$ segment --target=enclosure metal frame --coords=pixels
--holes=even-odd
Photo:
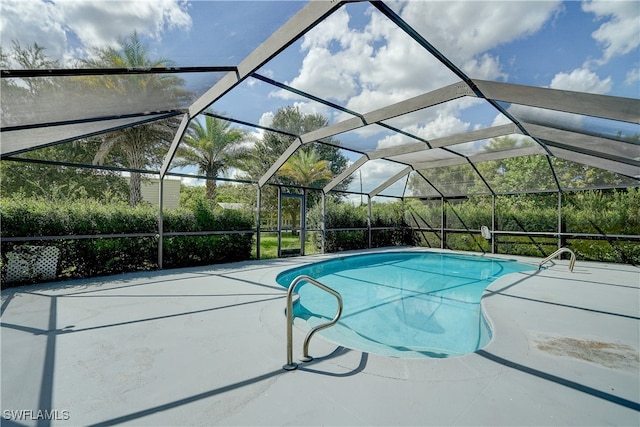
[[[145,112],[133,114],[0,128],[5,137],[16,131],[91,122],[106,122],[125,118],[140,119],[131,125],[109,127],[96,132],[40,144],[27,141],[4,143],[0,148],[0,158],[4,161],[18,161],[158,175],[160,188],[158,218],[158,265],[162,268],[163,238],[172,234],[163,230],[163,181],[166,176],[187,176],[207,179],[201,176],[172,173],[170,169],[178,147],[191,121],[199,114],[212,114],[205,111],[209,106],[250,77],[350,114],[352,118],[300,135],[291,135],[294,139],[291,145],[257,182],[246,181],[257,185],[257,224],[255,232],[257,237],[257,258],[260,258],[261,209],[262,189],[297,149],[311,143],[332,144],[328,139],[341,133],[375,124],[415,139],[415,143],[365,152],[337,145],[342,149],[361,154],[357,160],[322,188],[322,253],[326,243],[326,195],[333,190],[345,179],[368,161],[380,159],[404,165],[402,170],[368,193],[357,193],[367,195],[368,213],[367,235],[370,248],[372,239],[371,215],[372,199],[399,180],[414,172],[420,175],[437,193],[442,206],[441,247],[446,246],[446,221],[445,204],[450,198],[420,172],[428,168],[459,164],[470,164],[492,198],[492,229],[496,235],[495,200],[497,195],[519,194],[516,192],[495,192],[475,166],[476,162],[536,154],[545,155],[556,186],[555,191],[558,195],[558,227],[556,235],[560,247],[567,234],[562,232],[562,199],[564,191],[551,161],[552,156],[608,170],[630,178],[636,184],[617,187],[597,186],[585,189],[640,187],[640,158],[623,155],[626,149],[636,150],[640,143],[561,128],[551,124],[533,123],[519,120],[499,103],[509,103],[636,124],[640,124],[640,100],[472,79],[424,38],[382,1],[370,1],[372,5],[457,76],[461,81],[364,114],[353,111],[258,74],[259,69],[311,29],[349,1],[316,2],[312,0],[244,59],[234,66],[128,69],[2,70],[0,78],[24,78],[44,76],[74,76],[120,74],[222,72],[227,73],[187,108],[155,112],[151,117]],[[113,130],[177,116],[182,120],[158,171],[143,171],[126,168],[26,159],[15,156],[38,148]],[[510,120],[508,124],[427,140],[388,125],[386,120],[464,97],[476,97],[484,100]],[[462,143],[516,134],[529,136],[538,146],[467,156],[452,151],[448,147]],[[407,155],[433,149],[444,149],[456,157],[447,161],[414,162],[407,159]],[[219,118],[275,132],[288,133],[225,117],[214,115]],[[577,145],[585,142],[604,149],[598,150]],[[491,238],[492,253],[496,250],[496,238]],[[405,194],[395,197],[405,202]],[[615,144],[615,149],[605,149],[610,144]],[[550,192],[544,189],[527,193]],[[218,180],[235,181],[230,179],[214,178]],[[639,236],[626,236],[633,240]],[[306,218],[306,208],[301,217]]]

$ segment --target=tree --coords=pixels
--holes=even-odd
[[[541,154],[507,158],[476,163],[477,170],[491,187],[493,191],[499,193],[540,191],[558,189],[553,175],[554,171],[562,189],[586,188],[599,185],[618,185],[624,182],[621,176],[616,173],[563,159],[551,157],[552,170],[546,155]],[[478,178],[478,174],[467,165],[454,165],[425,170],[423,172],[435,187],[447,195],[452,194],[486,194],[488,191],[483,181]],[[536,143],[528,139],[524,140],[508,136],[491,139],[483,148],[483,152],[496,152],[531,146]],[[415,173],[409,181],[409,186],[415,194],[427,194],[427,182]]]
[[[328,119],[319,114],[304,114],[296,107],[289,106],[279,109],[275,114],[271,127],[285,133],[266,131],[261,139],[255,141],[254,147],[246,158],[241,163],[241,169],[247,173],[253,180],[259,180],[271,166],[294,141],[296,135],[304,134],[328,125]],[[340,151],[338,147],[339,143],[330,137],[322,141],[331,145],[319,143],[306,145],[297,151],[315,151],[319,159],[328,161],[328,168],[335,177],[347,167],[348,160]],[[284,175],[277,175],[272,178],[272,182],[287,184],[291,183],[291,179]],[[347,188],[347,181],[338,188]]]
[[[329,160],[320,160],[317,152],[310,150],[298,150],[295,155],[291,156],[278,172],[279,176],[287,177],[291,179],[296,183],[304,187],[308,187],[322,182],[326,182],[332,178],[333,174],[328,168],[329,164]],[[293,225],[298,223],[299,207],[295,203],[283,206],[291,217]]]
[[[38,197],[50,200],[62,199],[73,200],[86,197],[98,199],[121,199],[126,193],[126,184],[121,176],[113,172],[99,171],[76,167],[52,165],[36,162],[1,161],[1,192],[3,197],[17,195],[28,197]],[[28,123],[37,120],[38,112],[33,106],[58,95],[63,90],[59,79],[44,77],[34,77],[22,79],[2,79],[2,126]],[[59,62],[48,58],[44,48],[36,43],[25,46],[14,40],[12,49],[8,51],[0,50],[0,65],[3,69],[14,68],[30,70],[60,68]],[[98,144],[85,141],[78,143],[74,141],[46,147],[21,154],[20,157],[27,159],[55,161],[82,164],[90,163]]]
[[[278,175],[287,177],[304,187],[308,187],[319,182],[325,182],[331,179],[333,175],[329,168],[329,160],[320,160],[319,156],[316,151],[312,151],[298,150],[295,155],[291,156],[285,164],[278,170]]]
[[[422,175],[427,178],[432,185],[446,196],[448,195],[455,196],[468,194],[477,182],[479,180],[474,170],[467,164],[461,165],[453,165],[421,170],[419,174],[412,174],[409,179],[408,186],[416,196],[435,195],[431,185],[424,179]],[[485,186],[483,192],[488,192]]]
[[[176,119],[166,119],[107,133],[99,137],[101,144],[93,160],[94,164],[103,164],[108,156],[112,156],[115,161],[135,170],[142,170],[151,165],[161,164],[162,157],[175,133],[177,126]],[[82,84],[101,90],[110,95],[116,94],[122,97],[123,104],[127,105],[127,100],[135,101],[135,105],[144,105],[138,101],[148,102],[145,108],[161,109],[171,106],[175,106],[189,94],[180,88],[185,83],[181,78],[168,74],[139,74],[130,76],[114,75],[95,77],[82,77]],[[83,66],[91,68],[139,68],[143,69],[173,66],[172,60],[150,58],[147,50],[135,32],[122,41],[122,49],[106,48],[94,49],[93,59],[82,60]],[[129,203],[134,206],[142,201],[141,190],[141,173],[131,171]]]
[[[48,96],[57,89],[59,80],[46,77],[36,77],[23,79],[1,79],[2,103],[1,107],[2,115],[2,127],[27,123],[31,123],[37,119],[38,112],[34,110],[33,106],[40,102],[44,96]],[[36,43],[23,47],[19,42],[14,40],[12,49],[8,52],[0,49],[0,68],[5,69],[17,68],[29,70],[59,68],[59,62],[48,58],[45,52],[45,48]]]
[[[328,119],[319,114],[304,114],[296,107],[288,106],[280,109],[276,112],[270,127],[282,132],[267,131],[260,139],[255,140],[252,148],[238,164],[240,170],[244,171],[251,180],[258,181],[293,142],[297,135],[301,135],[326,126],[328,123]],[[323,142],[332,144],[312,143],[306,145],[298,149],[298,157],[314,151],[318,161],[323,160],[327,161],[327,170],[335,177],[347,167],[348,159],[342,154],[337,146],[339,142],[327,137]],[[266,186],[261,191],[261,210],[268,212],[276,212],[278,204],[276,191],[274,187]],[[300,185],[304,186],[304,182],[295,179],[286,174],[277,173],[268,182],[286,185]],[[319,199],[319,194],[309,193],[307,199],[307,206],[312,207]],[[343,189],[347,187],[350,179],[346,179],[337,189]],[[321,181],[314,181],[306,184],[318,185]]]
[[[249,207],[256,206],[257,200],[257,188],[254,184],[238,183],[225,183],[217,187],[217,195],[216,199],[220,202],[235,203],[241,203]]]
[[[216,196],[216,178],[220,173],[224,173],[231,167],[237,165],[247,152],[247,148],[241,144],[245,138],[245,134],[241,130],[232,128],[230,122],[207,115],[204,118],[204,126],[200,120],[194,120],[190,123],[189,132],[185,137],[176,154],[175,166],[181,167],[194,165],[198,167],[200,174],[204,174],[207,178],[206,185],[206,195],[209,200],[214,200]]]
[[[119,173],[107,171],[98,171],[82,167],[50,165],[38,162],[17,162],[9,160],[4,160],[0,162],[1,180],[1,193],[3,197],[18,194],[27,197],[36,197],[51,200],[75,200],[85,198],[90,198],[100,200],[114,200],[123,201],[127,199],[128,195],[126,180]],[[80,164],[85,164],[91,161],[92,154],[96,147],[89,144],[78,144],[71,142],[24,153],[21,157],[27,159],[55,161]]]

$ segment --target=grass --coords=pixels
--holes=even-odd
[[[260,240],[260,258],[262,259],[277,258],[277,251],[278,243],[277,234],[273,233],[268,234],[262,233]],[[293,235],[289,233],[282,232],[281,245],[282,249],[294,249],[300,247],[300,239],[299,235]],[[305,245],[305,255],[320,253],[320,252],[315,246],[313,237],[313,233],[307,233]],[[256,254],[255,249],[252,255],[255,259]]]

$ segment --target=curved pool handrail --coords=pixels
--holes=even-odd
[[[538,270],[540,270],[543,264],[547,263],[549,261],[559,255],[565,252],[569,252],[571,256],[570,258],[569,267],[569,272],[573,272],[574,267],[576,259],[575,253],[570,249],[565,247],[562,247],[541,261],[538,266]]]
[[[287,297],[287,306],[286,310],[287,320],[287,364],[283,365],[283,369],[288,370],[295,370],[299,366],[293,362],[293,334],[292,330],[293,320],[293,295],[295,288],[300,282],[305,281],[331,294],[337,298],[338,302],[338,309],[336,314],[331,321],[317,326],[311,329],[306,335],[303,346],[303,357],[301,361],[308,362],[314,359],[308,355],[308,350],[310,339],[316,332],[334,325],[339,319],[342,313],[343,307],[343,303],[341,295],[336,291],[311,277],[306,275],[300,275],[293,280],[288,288]]]

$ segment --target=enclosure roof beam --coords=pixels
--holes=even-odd
[[[189,107],[187,116],[191,118],[197,116],[217,100],[239,84],[248,76],[289,46],[308,31],[341,6],[343,2],[309,2],[297,13],[243,60],[239,63],[236,70],[229,72],[223,77]],[[176,135],[163,164],[161,176],[167,171],[187,127],[181,125]]]
[[[472,80],[487,99],[559,111],[633,123],[640,123],[640,99],[636,99],[594,94],[546,88],[526,86],[500,82],[477,80]]]
[[[171,145],[163,161],[160,171],[160,179],[162,180],[169,169],[174,157],[181,139],[185,133],[187,129],[190,122],[190,117],[188,113],[183,115],[181,122],[175,134]]]
[[[430,149],[423,143],[413,143],[397,146],[384,148],[375,150],[375,151],[368,153],[369,159],[387,159],[396,156],[410,154],[424,151]]]
[[[430,142],[433,148],[439,148],[463,143],[510,135],[517,134],[522,134],[522,133],[518,126],[512,123],[501,125],[488,128],[480,129],[460,134],[443,137],[430,140]]]
[[[458,83],[447,86],[370,112],[358,117],[351,118],[301,135],[301,139],[303,143],[307,143],[322,140],[320,139],[331,137],[341,133],[357,129],[366,125],[386,120],[456,99],[465,96],[473,96],[474,94],[466,84],[459,82]]]
[[[477,141],[494,137],[504,136],[512,134],[521,134],[520,129],[514,124],[511,123],[492,127],[435,139],[428,141],[433,148],[438,148],[468,142]],[[370,160],[381,158],[390,159],[396,156],[409,154],[426,150],[425,144],[421,143],[413,143],[394,147],[390,147],[376,150],[368,154]]]
[[[423,109],[437,105],[466,96],[475,96],[473,92],[468,85],[463,82],[458,82],[417,96],[373,111],[363,115],[367,123],[372,123],[387,120]]]
[[[547,127],[523,122],[522,124],[526,127],[529,132],[544,140],[554,141],[579,148],[587,148],[604,155],[609,154],[631,159],[640,159],[640,144],[633,142],[622,141],[615,139],[601,137],[593,135]]]
[[[259,187],[263,187],[268,181],[280,168],[295,152],[302,144],[300,138],[296,138],[280,157],[275,161],[264,175],[259,179],[258,183]]]
[[[104,117],[57,122],[43,123],[32,125],[15,126],[2,128],[0,150],[0,154],[2,158],[41,148],[102,134],[108,132],[148,123],[184,114],[183,112],[174,110],[150,114],[146,113]],[[51,135],[60,135],[57,138]]]
[[[543,140],[550,147],[555,147],[574,152],[578,154],[587,155],[596,159],[600,159],[627,165],[632,166],[636,168],[636,173],[632,176],[640,175],[640,160],[638,160],[600,152],[596,152],[590,149],[586,149],[581,147],[577,147],[555,141]]]
[[[274,57],[293,43],[329,15],[342,6],[343,2],[310,1],[304,7],[289,20],[279,28],[266,40],[237,65],[237,72],[231,72],[226,75],[189,107],[190,116],[194,117],[206,109],[210,105]]]
[[[196,66],[194,67],[153,67],[147,68],[143,67],[139,68],[135,67],[120,68],[116,67],[102,68],[73,68],[51,69],[2,69],[0,75],[1,78],[25,78],[48,77],[68,77],[91,76],[122,75],[172,74],[191,73],[229,72],[238,70],[235,66]]]
[[[515,149],[491,152],[487,152],[473,156],[452,158],[425,162],[417,163],[412,165],[414,169],[419,170],[431,169],[433,168],[468,164],[467,159],[475,164],[486,161],[499,160],[510,158],[540,154],[544,155],[546,153],[541,147],[537,146],[526,147],[517,149]]]
[[[581,163],[590,166],[611,171],[638,180],[640,183],[640,162],[636,162],[636,165],[622,163],[618,161],[608,159],[598,158],[588,154],[577,152],[566,147],[562,147],[559,145],[550,145],[549,147],[554,156],[572,162]]]
[[[379,1],[372,1],[372,5],[387,17],[428,52],[462,80],[461,84],[466,85],[469,92],[469,96],[476,96],[480,98],[485,99],[498,111],[514,123],[515,125],[520,126],[517,119],[512,115],[502,106],[495,101],[486,96],[473,80],[466,73],[443,54],[402,18],[383,2]],[[546,148],[540,140],[534,140],[540,145],[546,150]],[[523,128],[521,133],[526,133]]]
[[[363,155],[337,176],[323,188],[323,192],[326,194],[338,185],[342,181],[353,173],[366,162],[369,160],[367,155]]]
[[[411,166],[408,166],[393,176],[373,190],[367,195],[371,198],[377,196],[381,192],[402,178],[406,176],[413,170]]]

